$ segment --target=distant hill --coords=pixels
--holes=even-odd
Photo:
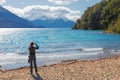
[[[74,25],[73,29],[88,29],[95,30],[102,29],[108,31],[106,32],[120,33],[120,0],[102,0],[100,3],[96,4],[93,6],[88,8],[82,16],[81,18],[77,19],[75,26]]]
[[[66,20],[58,18],[59,19],[47,19],[43,20],[37,19],[38,20],[31,21],[34,25],[39,27],[40,26],[42,25],[43,27],[48,28],[72,28],[74,25],[76,23],[70,20]]]
[[[0,6],[0,28],[33,28],[34,27],[32,23],[24,19],[19,17],[7,10]]]

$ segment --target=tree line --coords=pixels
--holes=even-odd
[[[83,29],[88,30],[86,29],[95,30],[104,30],[108,32],[115,33],[120,33],[120,0],[103,0],[99,3],[98,3],[91,7],[87,7],[89,8],[85,11],[85,13],[81,16],[82,17],[76,20],[76,24],[74,25],[73,29]]]

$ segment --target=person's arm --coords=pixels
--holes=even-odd
[[[39,49],[39,47],[36,43],[35,45],[36,45],[35,49]]]

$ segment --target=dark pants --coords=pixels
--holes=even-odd
[[[36,74],[38,72],[37,69],[36,61],[36,57],[35,56],[31,56],[29,57],[30,61],[30,72],[33,73],[33,63],[34,65]]]

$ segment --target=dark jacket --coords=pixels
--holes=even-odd
[[[35,44],[37,46],[34,47],[35,46],[31,46],[27,49],[29,49],[29,56],[35,56],[35,50],[40,48],[38,46],[39,45]]]

